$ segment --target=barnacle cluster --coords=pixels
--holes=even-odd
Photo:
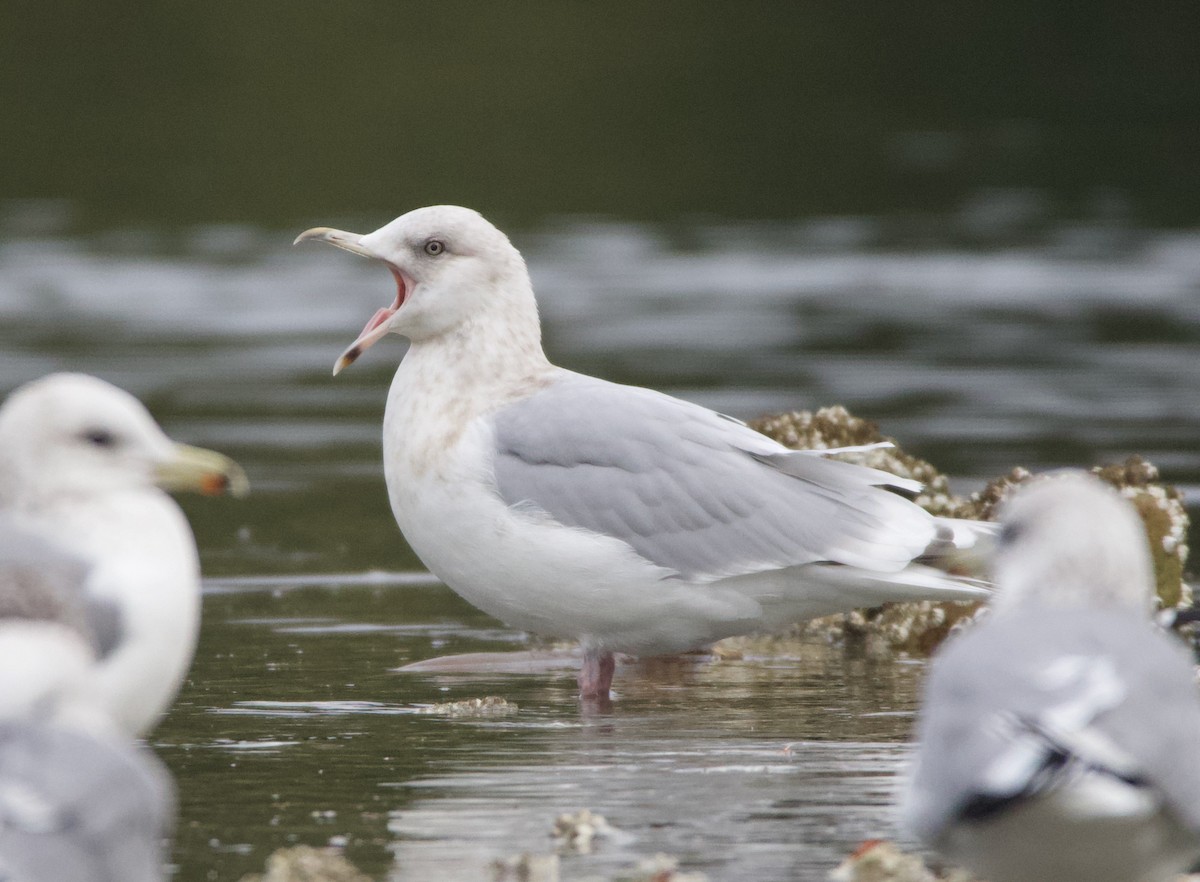
[[[833,406],[818,410],[772,414],[749,421],[750,426],[790,448],[822,450],[887,442],[893,446],[835,456],[921,482],[925,489],[913,500],[934,515],[977,520],[994,520],[997,507],[1012,488],[1034,477],[1027,469],[1018,467],[986,484],[982,489],[963,498],[952,493],[947,479],[933,465],[904,451],[872,422],[853,416],[842,406]],[[1179,491],[1161,482],[1157,467],[1136,454],[1122,463],[1095,467],[1090,471],[1113,486],[1136,507],[1145,524],[1152,555],[1160,606],[1164,609],[1186,608],[1193,603],[1192,590],[1184,578],[1188,552],[1187,539],[1189,519]],[[894,604],[830,616],[798,625],[779,639],[822,637],[861,640],[871,655],[898,651],[927,655],[951,630],[973,617],[979,604],[926,601]],[[722,642],[719,655],[738,655],[738,637]]]

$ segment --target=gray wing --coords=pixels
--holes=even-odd
[[[1036,609],[997,616],[950,643],[934,662],[926,686],[918,728],[919,756],[901,811],[907,826],[924,841],[934,844],[952,821],[991,817],[1053,787],[1081,767],[1104,771],[1127,782],[1157,790],[1187,826],[1200,833],[1200,703],[1188,655],[1176,641],[1127,613],[1104,610],[1055,611]]]
[[[111,601],[90,595],[87,589],[89,568],[86,563],[63,548],[51,537],[10,514],[0,514],[0,619],[27,619],[59,622],[75,629],[91,644],[98,657],[106,656],[119,642],[121,635],[121,619],[118,607]]]
[[[787,449],[732,419],[653,391],[563,372],[550,386],[495,413],[495,479],[500,496],[508,506],[544,514],[558,522],[620,539],[649,561],[681,577],[700,582],[821,561],[853,565],[880,572],[898,572],[926,548],[935,534],[933,520],[919,507],[879,486],[915,489],[920,485],[879,471]]]
[[[165,877],[166,840],[173,824],[174,796],[169,773],[149,751],[134,745],[38,723],[16,723],[0,726],[0,878],[15,878],[32,882],[161,882]]]

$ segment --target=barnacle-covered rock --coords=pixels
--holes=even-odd
[[[1092,467],[1091,472],[1116,489],[1135,506],[1145,525],[1156,579],[1156,590],[1162,609],[1189,607],[1193,600],[1190,587],[1183,579],[1188,552],[1187,537],[1189,518],[1178,489],[1161,483],[1158,468],[1142,457],[1133,454],[1123,463]],[[952,509],[952,517],[994,521],[998,506],[1013,488],[1033,478],[1033,474],[1023,468],[1015,468],[1011,473],[994,480]]]
[[[558,816],[551,834],[557,843],[560,852],[570,852],[582,854],[591,853],[594,839],[598,837],[607,837],[613,833],[613,829],[602,815],[595,814],[586,808],[576,813],[565,813]]]
[[[916,601],[912,602],[886,604],[881,607],[855,610],[843,615],[842,629],[845,637],[863,639],[869,655],[877,656],[892,652],[903,652],[920,656],[929,655],[959,624],[970,623],[981,608],[981,604],[976,602],[953,602]]]
[[[750,426],[790,448],[818,450],[889,442],[892,447],[836,456],[924,483],[925,489],[914,501],[934,515],[976,520],[994,520],[997,508],[1012,488],[1035,477],[1028,469],[1017,467],[964,499],[951,493],[947,479],[933,465],[903,451],[893,439],[881,433],[875,423],[853,416],[842,406],[832,406],[814,412],[798,411],[764,416],[748,422]],[[1136,507],[1145,524],[1153,558],[1157,592],[1162,608],[1182,608],[1192,605],[1192,592],[1183,578],[1188,549],[1186,540],[1189,522],[1179,491],[1161,483],[1157,468],[1137,455],[1122,463],[1095,467],[1092,472],[1118,489]],[[973,619],[980,604],[921,602],[886,604],[882,607],[829,616],[793,627],[788,638],[859,639],[869,655],[893,652],[928,654],[950,631]],[[717,657],[737,655],[742,649],[737,638],[718,644]]]
[[[490,866],[492,873],[492,882],[560,882],[560,860],[558,854],[540,854],[524,853],[519,855],[494,860]]]
[[[1172,486],[1161,483],[1158,468],[1139,456],[1131,456],[1125,463],[1092,469],[1100,478],[1110,483],[1135,505],[1146,526],[1156,578],[1156,589],[1163,608],[1180,608],[1193,605],[1191,588],[1183,579],[1188,554],[1187,537],[1190,522],[1180,492]]]
[[[841,405],[820,408],[817,412],[798,411],[769,415],[747,421],[751,427],[789,448],[819,450],[875,444],[885,442],[893,446],[858,453],[838,454],[836,457],[921,482],[925,487],[915,501],[935,515],[947,514],[958,501],[950,492],[947,479],[928,462],[903,451],[891,437],[882,434],[875,423],[852,415]]]
[[[501,697],[489,696],[486,697],[454,701],[416,707],[416,713],[422,714],[451,717],[482,717],[505,716],[517,713],[519,706]]]
[[[631,877],[619,876],[619,880],[630,882],[707,882],[707,876],[698,872],[683,872],[679,870],[679,860],[673,856],[662,854],[657,854],[652,857],[639,861]]]
[[[371,882],[370,878],[361,872],[336,849],[305,846],[295,846],[276,850],[267,858],[265,874],[249,874],[242,877],[241,882]]]
[[[864,842],[828,875],[830,882],[970,882],[974,878],[964,870],[952,869],[941,872],[934,872],[919,855],[906,853],[893,843],[886,840],[872,839]]]

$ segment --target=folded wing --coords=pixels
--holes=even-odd
[[[937,533],[934,519],[911,502],[883,488],[917,490],[918,484],[879,471],[784,448],[738,421],[660,393],[563,371],[552,385],[494,414],[496,486],[503,501],[513,508],[624,541],[648,561],[684,579],[700,582],[818,562],[845,564],[877,572],[898,572],[924,551]]]

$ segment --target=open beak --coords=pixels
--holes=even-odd
[[[174,492],[185,491],[197,492],[206,495],[228,494],[235,497],[245,496],[249,490],[249,483],[245,472],[235,461],[224,455],[207,449],[180,444],[174,444],[171,458],[156,467],[155,482],[163,489]]]
[[[392,305],[379,309],[366,324],[358,337],[338,358],[333,369],[334,376],[351,364],[368,348],[388,333],[390,319],[403,304],[409,287],[404,277],[397,268],[361,245],[362,235],[326,227],[316,227],[303,232],[295,239],[293,245],[308,241],[323,241],[355,254],[384,262],[396,280],[397,294]]]

